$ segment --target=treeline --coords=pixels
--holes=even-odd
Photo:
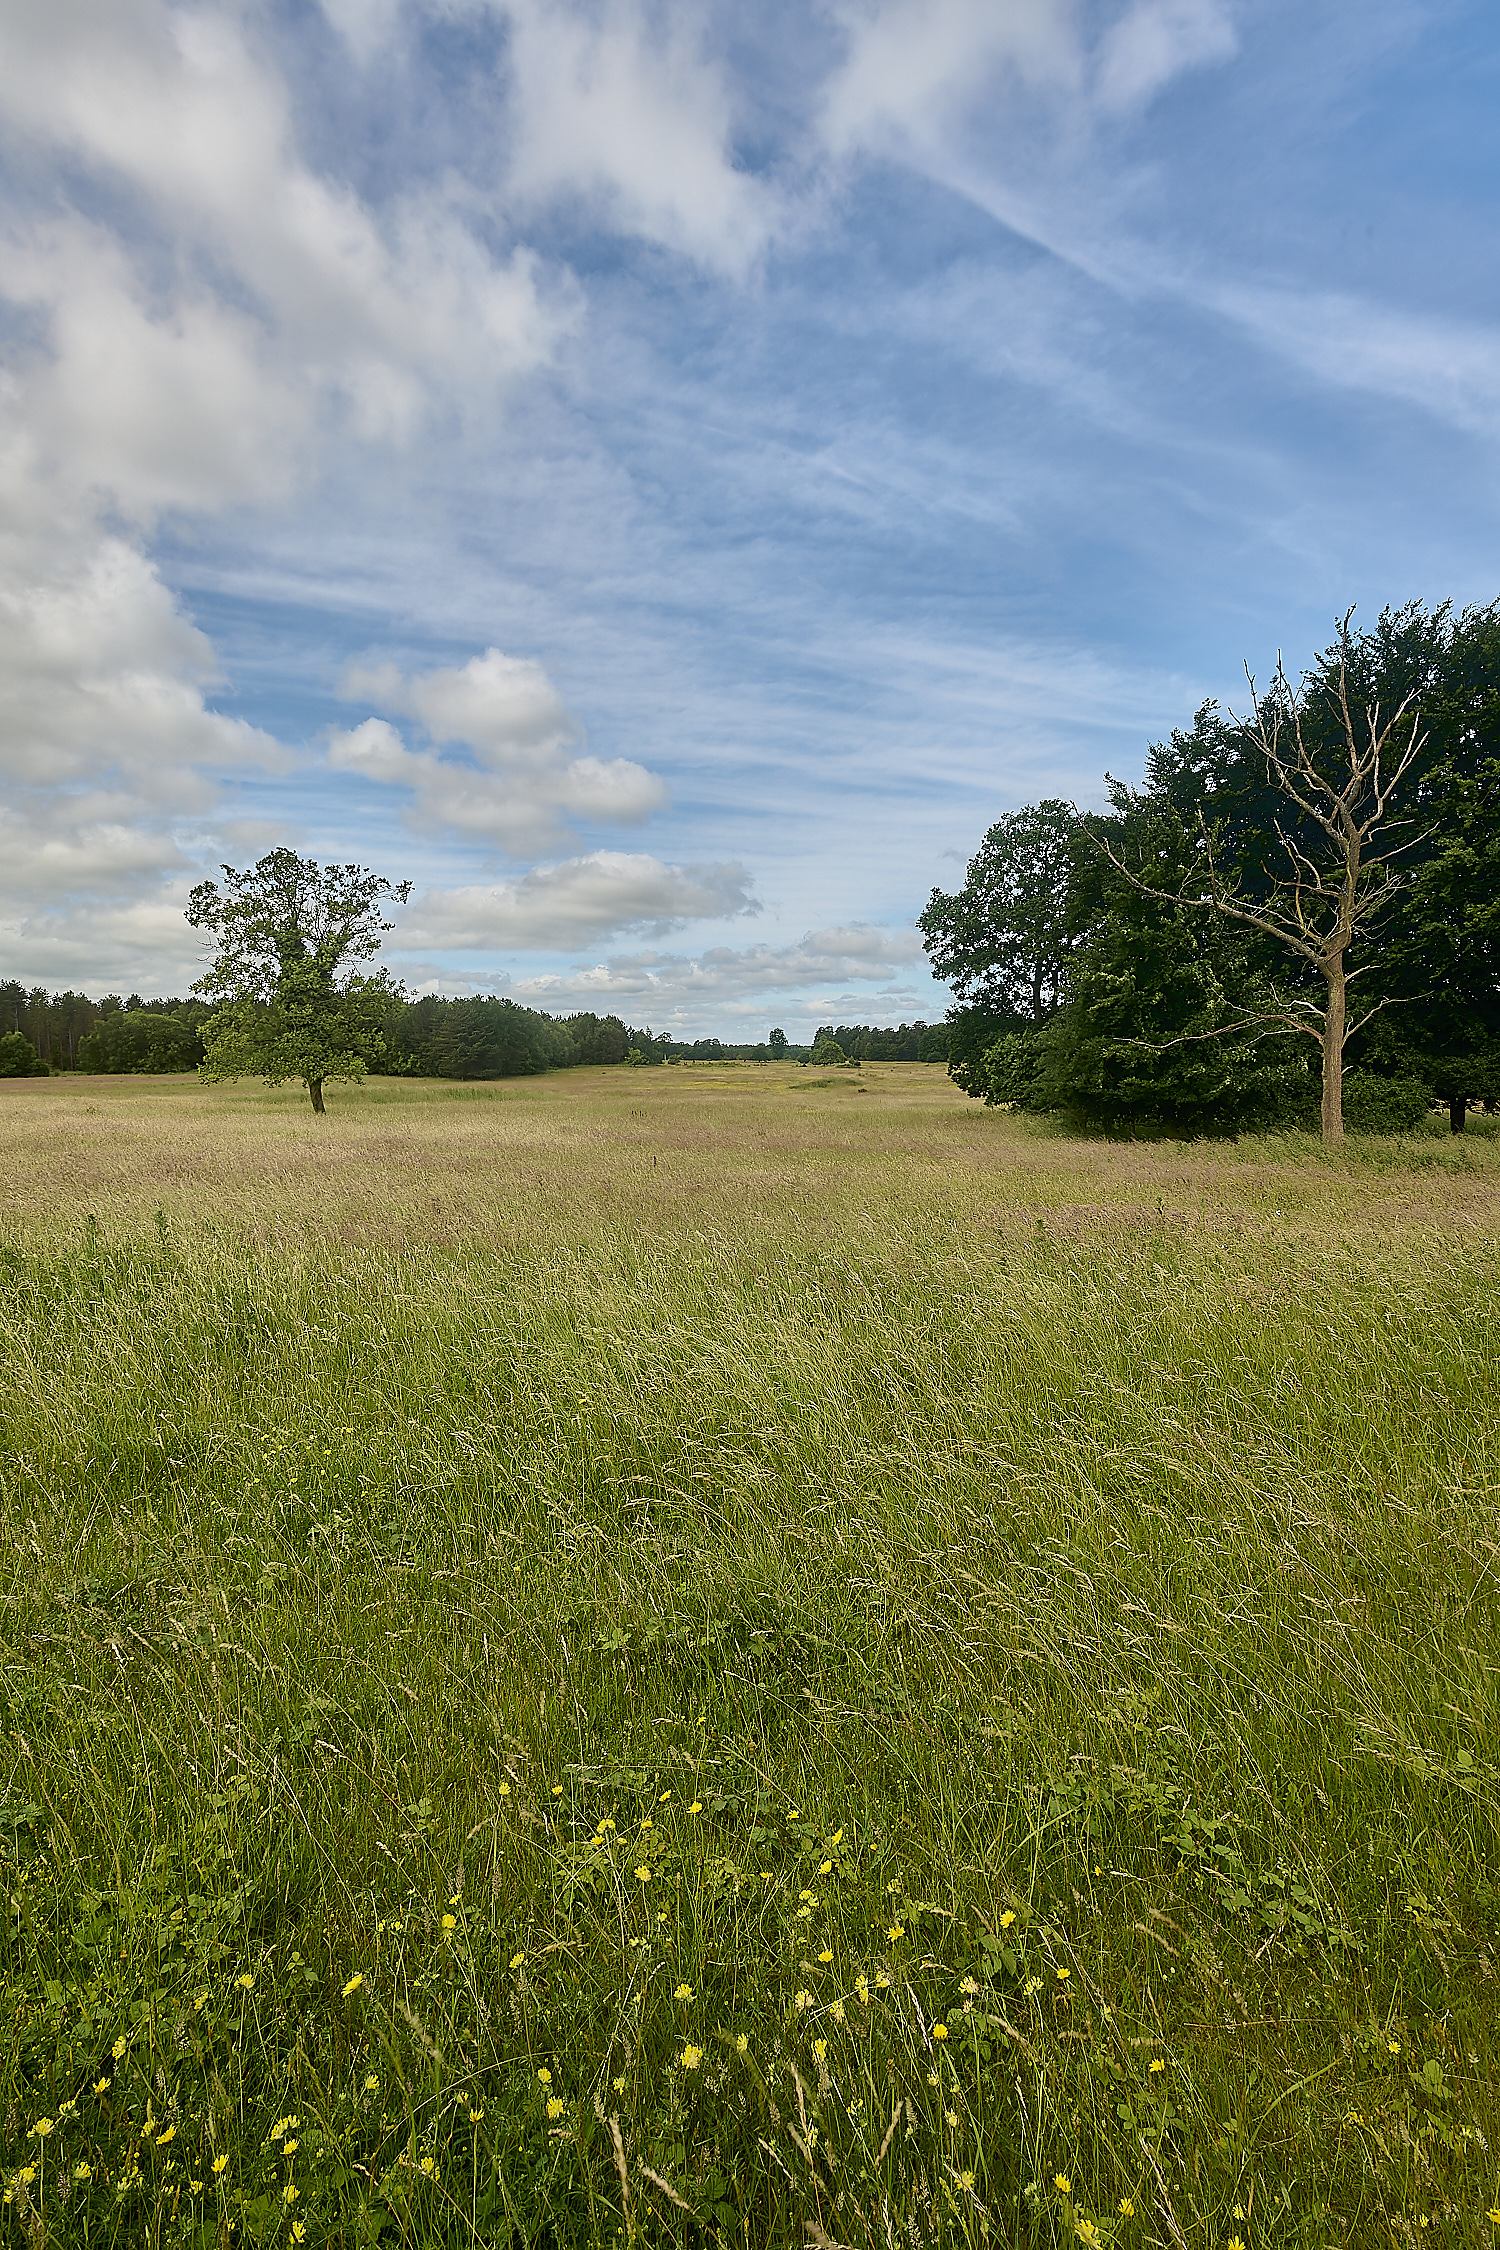
[[[814,1059],[819,1048],[835,1044],[847,1061],[904,1061],[947,1062],[949,1028],[946,1023],[930,1025],[920,1019],[910,1024],[903,1022],[895,1028],[866,1025],[820,1025],[813,1044]]]
[[[1373,1130],[1410,1127],[1440,1098],[1459,1131],[1469,1104],[1500,1098],[1500,606],[1463,612],[1412,603],[1322,652],[1298,691],[1264,693],[1251,724],[1204,703],[1190,728],[1149,750],[1143,788],[1107,782],[1111,811],[1095,816],[1053,799],[1006,816],[989,830],[958,893],[935,892],[920,922],[933,968],[958,994],[949,1018],[949,1071],[970,1095],[1118,1131],[1146,1126],[1189,1134],[1318,1122],[1330,995],[1315,948],[1298,956],[1296,915],[1323,929],[1325,953],[1336,941],[1346,842],[1310,774],[1339,778],[1410,698],[1381,774],[1391,784],[1401,743],[1414,752],[1391,802],[1372,819],[1368,860],[1355,883],[1342,1089],[1348,1124]],[[1278,780],[1267,739],[1291,761]],[[1294,761],[1298,725],[1309,764]]]
[[[589,1011],[557,1018],[502,997],[408,999],[393,990],[367,1057],[371,1074],[471,1080],[524,1076],[589,1064],[659,1066],[670,1062],[807,1061],[813,1048],[792,1043],[778,1030],[763,1042],[685,1041]],[[204,1000],[109,995],[96,1002],[78,991],[53,994],[12,981],[0,985],[0,1075],[19,1076],[71,1071],[116,1075],[192,1072],[204,1061],[203,1027],[214,1011]],[[836,1038],[849,1060],[946,1060],[947,1026],[918,1024],[891,1029],[874,1026],[838,1027]]]

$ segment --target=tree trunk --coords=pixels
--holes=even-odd
[[[1323,1040],[1323,1074],[1321,1115],[1322,1137],[1325,1146],[1341,1146],[1344,1141],[1342,1106],[1342,1075],[1346,1017],[1346,980],[1343,957],[1341,953],[1322,963],[1328,991]]]
[[[320,1078],[306,1080],[306,1082],[314,1114],[321,1115],[326,1114],[322,1091],[324,1081]]]
[[[1464,1133],[1466,1126],[1467,1097],[1461,1094],[1449,1096],[1450,1129],[1453,1134]]]

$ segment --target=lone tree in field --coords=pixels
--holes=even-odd
[[[282,846],[245,872],[224,866],[224,885],[209,880],[194,888],[185,917],[193,927],[209,931],[218,948],[212,965],[193,987],[222,1003],[204,1026],[205,1061],[199,1075],[210,1083],[258,1073],[272,1087],[294,1079],[305,1083],[314,1113],[324,1115],[324,1082],[360,1080],[383,1045],[381,1023],[394,990],[386,976],[352,973],[349,965],[372,958],[391,923],[380,918],[379,901],[405,903],[411,883],[395,885],[359,866],[319,865]]]
[[[1320,1044],[1322,1067],[1321,1127],[1326,1146],[1343,1143],[1342,1062],[1347,1040],[1387,1003],[1379,1001],[1349,1022],[1348,985],[1374,964],[1347,965],[1351,948],[1369,939],[1402,888],[1392,862],[1420,838],[1389,839],[1411,820],[1391,818],[1392,801],[1426,740],[1409,694],[1383,722],[1378,702],[1351,699],[1351,610],[1341,620],[1336,650],[1295,690],[1280,663],[1264,697],[1251,677],[1252,718],[1239,722],[1246,740],[1264,761],[1274,807],[1271,820],[1283,864],[1254,882],[1252,869],[1227,872],[1218,864],[1214,836],[1200,810],[1199,858],[1175,892],[1148,885],[1100,838],[1099,847],[1128,881],[1143,894],[1181,906],[1204,905],[1269,937],[1293,956],[1310,985],[1315,973],[1323,991],[1275,993],[1275,1006],[1198,1036],[1218,1037],[1254,1026],[1305,1034]]]

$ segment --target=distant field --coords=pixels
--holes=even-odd
[[[1308,2245],[1500,2242],[1497,1790],[1500,1786],[1500,1139],[1489,1129],[1379,1143],[1091,1144],[968,1104],[933,1066],[826,1073],[772,1065],[574,1072],[486,1087],[391,1081],[332,1091],[323,1121],[290,1094],[118,1077],[0,1084],[2,1854],[10,1860],[0,2019],[0,2238],[35,2243],[528,2243]]]

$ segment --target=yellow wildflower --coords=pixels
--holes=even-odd
[[[284,2144],[283,2154],[290,2157],[296,2152],[300,2144],[296,2138],[288,2138]]]
[[[345,1983],[342,1988],[342,1997],[348,1998],[364,1984],[363,1972],[355,1972]]]
[[[1059,1982],[1066,1982],[1070,1975],[1070,1969],[1066,1966],[1059,1966],[1056,1971],[1056,1977]]]
[[[965,2171],[958,2176],[959,2187],[967,2192],[972,2192],[975,2185],[975,2174],[971,2171]]]
[[[819,1953],[818,1958],[819,1962],[826,1965],[832,1962],[833,1956],[831,1949],[825,1949]]]
[[[942,2042],[948,2038],[948,2028],[945,2022],[936,2022],[932,2027],[932,2036],[935,2041]]]
[[[798,2012],[806,2012],[814,2006],[813,1995],[804,1988],[798,1990],[794,1998],[794,2006]]]
[[[111,2051],[113,2058],[117,2061],[123,2057],[128,2043],[126,2037],[122,2035],[115,2040]]]
[[[500,1782],[498,1790],[498,1795],[503,1798],[508,1797],[511,1793],[511,1786],[509,1782]]]
[[[517,1951],[510,1959],[509,1968],[513,1971],[518,1968],[524,1963],[525,1957],[524,1952]]]
[[[156,2143],[158,2147],[168,2145],[175,2137],[177,2127],[173,2124],[167,2126],[163,2132],[156,2136]]]
[[[905,1935],[904,1925],[894,1924],[888,1928],[888,1939],[892,1944],[899,1942]]]
[[[634,1870],[636,1878],[643,1883],[649,1882],[651,1878],[651,1870],[649,1865],[644,1863],[637,1866]]]
[[[833,1868],[833,1864],[831,1860],[825,1860],[820,1864],[819,1871],[820,1875],[825,1876],[831,1873]]]
[[[748,2049],[748,2035],[741,2031],[736,2040],[736,2050],[743,2055]]]
[[[555,2121],[563,2115],[565,2106],[564,2102],[557,2096],[551,2096],[546,2103],[546,2113],[549,2121]]]
[[[1165,2062],[1160,2058],[1153,2058],[1149,2066],[1149,2072],[1153,2075],[1163,2073],[1166,2067]]]
[[[563,1785],[554,1785],[551,1792],[554,1798],[563,1795]]]
[[[1128,2196],[1120,2199],[1118,2206],[1119,2215],[1128,2218],[1135,2216],[1135,2210],[1133,2202]]]
[[[246,1971],[241,1973],[235,1980],[236,1984],[247,1992],[253,1990],[255,1979],[251,1972]]]
[[[283,2200],[288,2206],[300,2197],[300,2191],[294,2182],[288,2181],[283,2190]]]
[[[367,2074],[363,2082],[364,2091],[373,2091],[378,2090],[380,2082],[378,2076],[372,2073]]]
[[[113,2081],[108,2077],[102,2077],[93,2085],[93,2092],[95,2096],[102,2096],[110,2087]]]
[[[1071,2191],[1071,2183],[1068,2176],[1060,2172],[1054,2175],[1054,2186],[1061,2195],[1068,2196]]]
[[[690,1814],[696,1814],[701,1812],[703,1808],[701,1801],[695,1799],[688,1807]]]
[[[44,2116],[37,2120],[29,2130],[28,2137],[36,2137],[43,2140],[54,2130],[54,2119]]]
[[[830,2013],[834,2020],[840,2023],[845,2022],[845,2007],[842,2000],[836,2000],[831,2004]]]
[[[669,1789],[659,1795],[658,1802],[663,1804],[669,1801],[673,1792]]]
[[[73,2179],[80,2181],[89,2181],[93,2176],[92,2166],[85,2160],[81,2160],[73,2166]]]
[[[675,1989],[674,1997],[679,2000],[692,2000],[694,1996],[693,1988],[688,1983],[680,1983]]]
[[[221,2176],[227,2168],[229,2161],[228,2153],[221,2153],[214,2158],[211,2169],[215,2176]]]
[[[441,1919],[441,1928],[446,1933],[450,1932],[457,1927],[456,1916],[450,1912],[443,1915]]]
[[[696,2070],[701,2062],[703,2050],[695,2045],[687,2044],[681,2052],[680,2060],[682,2067],[687,2070]]]
[[[549,2068],[543,2067],[538,2069],[536,2075],[539,2083],[545,2086],[552,2084],[552,2075]]]
[[[822,2038],[813,2042],[813,2053],[820,2060],[825,2058],[827,2053],[827,2041]]]
[[[1007,1909],[999,1916],[1001,1929],[1009,1928],[1014,1922],[1016,1917],[1014,1910]]]

